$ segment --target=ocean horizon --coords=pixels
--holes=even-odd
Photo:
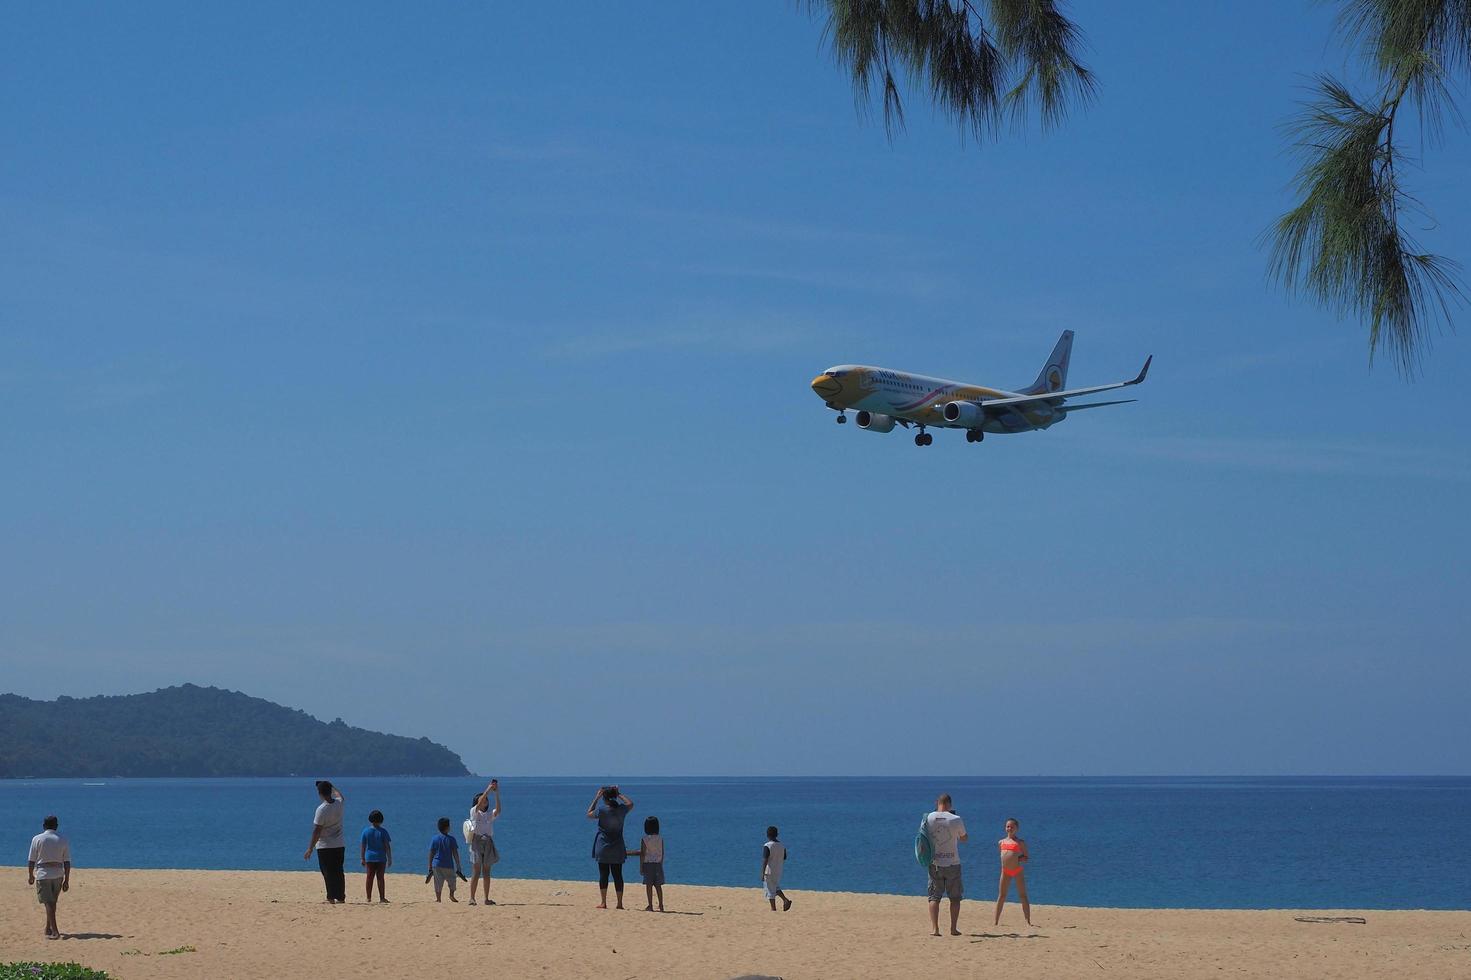
[[[1018,818],[1032,855],[1027,874],[1032,901],[1045,904],[1130,908],[1234,908],[1465,909],[1471,892],[1471,866],[1457,858],[1471,848],[1471,776],[755,777],[711,776],[628,777],[615,780],[635,802],[626,839],[635,848],[646,816],[658,816],[666,843],[668,883],[758,887],[759,850],[767,824],[776,824],[792,856],[785,882],[790,890],[923,894],[925,874],[912,858],[913,833],[938,792],[950,792],[971,836],[961,851],[968,899],[994,899],[998,864],[995,843],[1008,816]],[[80,876],[89,867],[224,870],[315,870],[315,862],[303,861],[315,801],[311,777],[172,779],[16,779],[0,781],[0,821],[17,865],[45,813],[58,814]],[[496,826],[499,877],[578,880],[596,877],[586,806],[605,777],[501,777],[503,815]],[[370,810],[381,809],[395,843],[395,872],[423,866],[437,817],[448,816],[456,830],[488,776],[474,777],[343,777],[338,781],[347,799],[348,871],[357,871],[356,840]]]

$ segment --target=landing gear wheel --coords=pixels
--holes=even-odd
[[[923,432],[915,436],[915,444],[918,446],[928,446],[932,444],[933,440],[932,435]]]
[[[981,442],[984,437],[984,433],[980,430],[976,430],[967,430],[966,437],[967,442],[974,443]]]
[[[839,413],[836,418],[836,424],[844,424],[847,422],[846,415],[842,413]]]

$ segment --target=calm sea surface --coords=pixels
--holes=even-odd
[[[1033,857],[1026,872],[1032,899],[1044,903],[1114,907],[1456,909],[1471,908],[1471,778],[1290,778],[645,778],[620,781],[637,806],[629,822],[629,844],[636,846],[644,817],[657,814],[664,828],[669,883],[757,886],[764,827],[775,822],[791,854],[784,883],[787,890],[840,890],[919,894],[926,878],[911,856],[915,828],[937,791],[949,791],[968,826],[971,843],[962,847],[968,898],[993,897],[1002,821],[1017,816]],[[316,867],[302,861],[316,798],[309,778],[0,781],[0,865],[24,864],[28,842],[46,813],[58,813],[79,870],[91,867],[302,870]],[[503,813],[496,830],[503,877],[590,879],[597,873],[590,855],[593,826],[583,815],[599,779],[503,778]],[[350,845],[348,869],[357,870],[356,836],[371,808],[383,809],[395,846],[396,872],[422,868],[437,817],[449,816],[456,833],[483,778],[365,778],[344,780]]]

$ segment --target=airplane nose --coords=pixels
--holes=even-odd
[[[842,386],[837,380],[825,374],[817,375],[811,382],[810,386],[815,393],[827,401],[841,392]]]

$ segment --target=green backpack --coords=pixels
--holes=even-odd
[[[933,844],[929,836],[926,816],[922,820],[915,838],[914,847],[915,859],[920,866],[927,868],[931,866],[934,851]]]

